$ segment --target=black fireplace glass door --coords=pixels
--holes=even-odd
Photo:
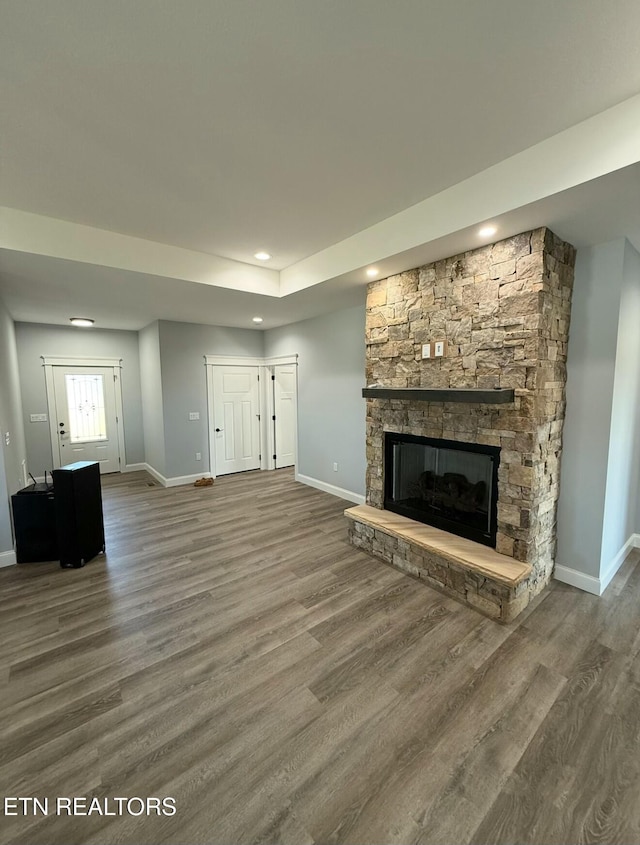
[[[496,527],[497,473],[500,448],[386,432],[385,438],[385,508],[474,540],[495,547]]]

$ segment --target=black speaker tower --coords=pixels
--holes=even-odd
[[[105,541],[99,463],[81,461],[53,470],[54,493],[59,560],[62,567],[80,567],[97,555],[105,550]]]

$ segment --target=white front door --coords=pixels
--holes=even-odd
[[[59,467],[78,461],[99,461],[101,473],[119,472],[120,464],[114,370],[109,367],[54,366],[53,371],[53,405],[49,411],[55,418],[55,441],[52,445],[54,466]]]
[[[213,420],[209,422],[214,426],[212,434],[215,453],[215,475],[221,475],[260,468],[260,417],[259,394],[259,368],[255,366],[213,366]]]
[[[274,381],[275,449],[275,465],[277,469],[294,465],[296,460],[296,375],[296,365],[282,365],[274,366]]]

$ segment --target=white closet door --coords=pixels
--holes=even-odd
[[[221,475],[260,468],[259,368],[252,366],[213,366],[213,439],[215,451],[215,474]]]
[[[297,367],[293,365],[275,365],[274,370],[275,377],[273,381],[274,389],[275,437],[275,468],[281,468],[295,465],[296,459],[297,396]]]

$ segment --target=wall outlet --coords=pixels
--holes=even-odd
[[[432,357],[432,343],[426,343],[422,345],[422,359],[428,359]]]
[[[5,437],[5,442],[6,446],[9,446],[11,441],[10,440],[10,432],[6,432]]]
[[[196,452],[195,455],[195,460],[198,461],[202,460],[202,453],[200,452]]]
[[[39,413],[35,414],[30,414],[30,420],[32,423],[37,422],[46,422],[48,418],[46,413]]]
[[[195,411],[191,411],[193,412],[189,412],[189,420],[192,421],[199,420],[200,416],[199,412]]]
[[[338,464],[339,463],[335,462],[333,464],[333,471],[336,472],[338,471]]]

